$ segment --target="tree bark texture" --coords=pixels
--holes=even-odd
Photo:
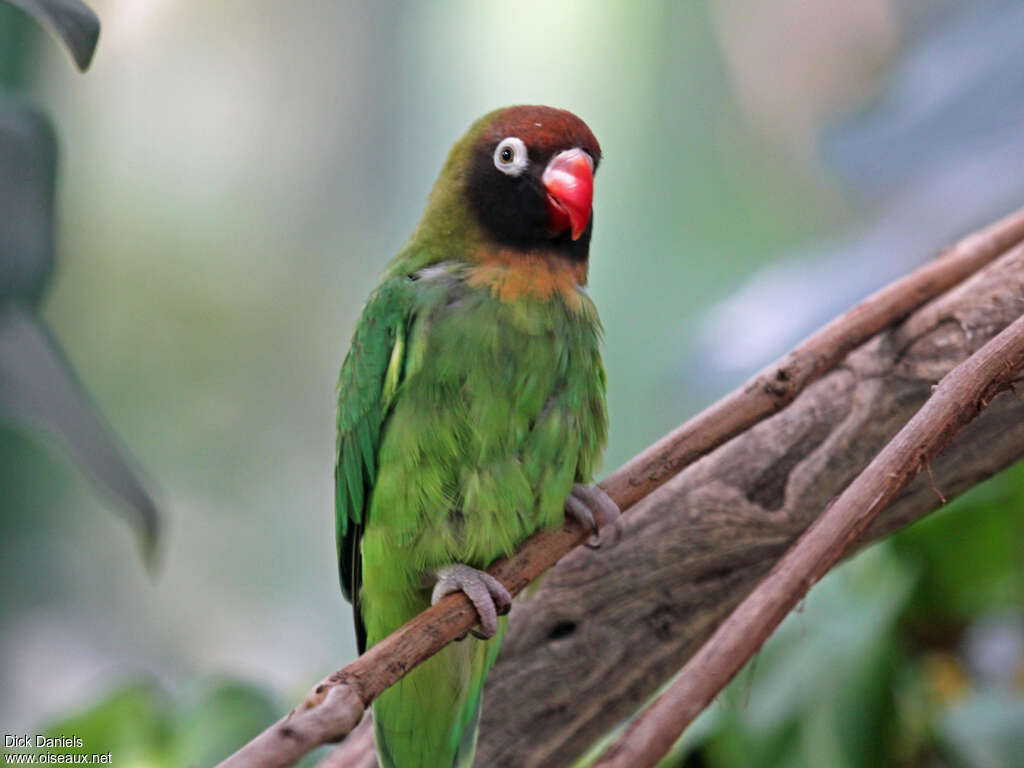
[[[616,544],[596,552],[578,548],[553,568],[530,597],[514,606],[510,631],[486,688],[477,764],[491,766],[567,766],[604,734],[633,713],[674,674],[826,506],[835,498],[924,403],[936,382],[1024,312],[1024,251],[1019,247],[849,355],[843,364],[812,385],[789,407],[736,438],[687,469],[637,505],[624,519],[625,533]],[[864,540],[877,539],[925,515],[950,498],[1003,469],[1024,454],[1024,399],[1012,393],[1001,394],[893,503],[868,530]]]
[[[693,656],[663,692],[637,717],[602,755],[592,768],[655,768],[684,731],[719,694],[809,591],[838,561],[859,546],[861,537],[898,494],[949,445],[956,435],[1004,391],[1011,391],[1024,366],[1024,314],[943,378],[926,403],[844,491],[820,515]]]

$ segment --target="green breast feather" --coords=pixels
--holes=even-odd
[[[409,592],[423,573],[455,561],[484,568],[536,530],[562,521],[562,505],[574,482],[589,480],[605,437],[604,375],[598,351],[600,328],[593,305],[585,295],[576,310],[559,300],[500,302],[487,289],[467,286],[464,265],[442,265],[387,279],[369,299],[340,375],[336,483],[336,519],[342,588],[363,622],[362,599],[377,600],[380,617],[373,640],[404,611],[394,596]],[[374,585],[363,585],[362,556],[386,562],[393,575]],[[366,642],[360,626],[360,645]]]

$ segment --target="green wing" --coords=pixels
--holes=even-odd
[[[364,651],[366,637],[359,606],[361,575],[360,541],[376,475],[376,464],[383,426],[402,378],[405,358],[406,334],[411,314],[413,282],[404,277],[388,279],[371,296],[364,310],[339,376],[335,484],[336,529],[341,587],[345,596],[353,605],[359,651]]]

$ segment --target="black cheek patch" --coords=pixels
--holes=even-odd
[[[507,175],[495,168],[491,154],[480,153],[475,157],[466,186],[466,193],[470,207],[485,231],[497,244],[525,250],[539,247],[554,251],[573,261],[587,261],[593,222],[593,213],[585,230],[577,240],[572,240],[569,230],[554,234],[550,233],[546,194],[539,177],[549,158],[544,158],[543,163],[533,162],[518,176]]]
[[[547,227],[548,218],[545,193],[532,167],[527,167],[519,177],[505,174],[495,168],[491,156],[480,153],[474,158],[466,188],[466,194],[471,207],[483,227],[492,238],[500,244],[518,247],[529,247],[539,245],[551,239]]]

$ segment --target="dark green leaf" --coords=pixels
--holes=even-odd
[[[156,506],[139,475],[110,431],[101,421],[99,413],[40,319],[29,309],[12,302],[0,306],[0,420],[41,431],[57,440],[112,498],[138,533],[146,562],[151,562],[158,536],[159,520]]]
[[[18,97],[0,91],[0,304],[12,299],[31,305],[39,299],[51,274],[54,260],[54,210],[56,142],[53,130],[48,120],[40,111]]]
[[[938,621],[955,627],[981,612],[1024,608],[1024,463],[1020,463],[955,501],[946,508],[894,536],[892,540],[898,554],[908,562],[915,562],[923,571],[908,619],[912,624],[934,632],[939,628]]]
[[[138,533],[146,563],[151,563],[157,540],[159,520],[154,502],[125,451],[102,422],[101,417],[33,307],[43,293],[52,273],[54,258],[54,214],[56,142],[51,125],[41,112],[13,95],[0,94],[0,420],[47,433],[66,447],[70,454],[115,501]]]
[[[66,45],[79,69],[84,71],[90,64],[100,33],[100,22],[95,13],[87,6],[79,0],[7,0],[13,5],[20,8],[37,19],[41,23],[51,28],[54,32]]]

